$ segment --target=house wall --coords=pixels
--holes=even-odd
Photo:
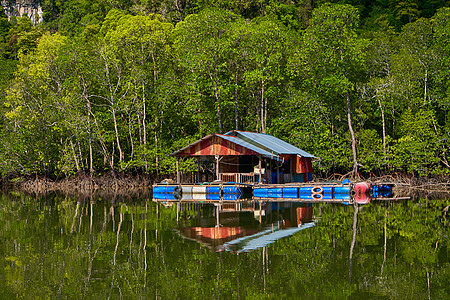
[[[258,153],[234,143],[217,136],[213,136],[194,145],[177,154],[179,156],[213,156],[217,155],[222,156],[226,156],[257,155]]]

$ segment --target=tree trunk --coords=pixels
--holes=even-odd
[[[88,113],[88,120],[89,128],[88,126],[89,142],[89,168],[90,176],[92,179],[93,171],[93,157],[92,140],[92,132],[90,118],[90,113]]]
[[[382,105],[381,101],[378,96],[378,89],[377,92],[377,98],[381,113],[382,121],[382,130],[383,146],[383,150],[384,158],[385,164],[387,160],[386,153],[386,134],[385,115],[384,108]]]
[[[424,104],[426,104],[427,94],[427,86],[428,76],[427,69],[425,69],[424,85]]]
[[[356,141],[354,132],[352,127],[351,116],[350,96],[348,89],[346,93],[347,103],[347,113],[348,125],[352,140],[353,163],[353,171],[356,175],[358,172],[357,154],[356,151]]]
[[[264,109],[264,102],[265,104],[264,97],[264,80],[262,80],[261,85],[261,119],[261,132],[264,133],[265,131],[265,126]]]
[[[89,165],[90,175],[92,179],[93,171],[93,154],[92,143],[92,139],[90,136],[89,141]]]
[[[78,161],[78,160],[75,149],[74,145],[71,139],[69,139],[70,141],[70,143],[73,154],[74,161],[76,166],[77,172],[80,171],[80,167]]]
[[[155,154],[156,171],[156,175],[159,176],[159,164],[158,147],[158,140],[157,131],[155,127],[155,132],[154,136],[155,142],[156,156]],[[146,172],[147,170],[147,163],[146,165]]]
[[[83,156],[80,143],[78,140],[77,144],[78,156],[80,159],[81,164],[80,168],[85,170],[87,165],[88,165],[87,160],[86,158],[83,162],[82,156],[83,158]]]
[[[119,162],[122,162],[123,160],[123,153],[121,148],[119,134],[118,130],[118,126],[116,116],[116,112],[115,108],[112,108],[112,112],[114,125],[115,133],[116,137],[117,147],[119,151]]]
[[[131,149],[130,160],[133,160],[134,158],[134,141],[132,131],[132,121],[133,119],[131,115],[129,117],[129,126],[128,124],[129,131],[130,143]]]
[[[144,152],[145,154],[147,149],[146,130],[146,110],[145,91],[145,86],[143,82],[142,86],[142,90],[143,112],[142,122],[143,134],[143,138]],[[146,156],[144,155],[145,167],[146,172],[148,168]]]
[[[110,155],[109,154],[105,143],[101,135],[101,132],[97,121],[92,111],[91,104],[89,98],[85,95],[83,95],[85,98],[87,105],[89,115],[92,116],[95,125],[97,129],[98,137],[102,150],[104,157],[104,158],[109,164],[111,168],[112,170],[114,166],[114,165]],[[92,144],[90,144],[90,154],[91,164],[90,169],[91,167],[91,172],[93,171]]]
[[[263,133],[265,133],[267,128],[267,124],[268,108],[268,99],[266,96],[264,99],[264,129]]]
[[[214,81],[214,91],[216,102],[217,109],[218,123],[218,127],[219,133],[222,133],[222,127],[221,114],[220,91],[218,85],[217,63],[217,59],[215,56],[214,58],[214,76],[211,72],[209,68],[208,67],[208,72],[211,80]]]
[[[218,123],[218,127],[219,133],[222,133],[222,128],[221,115],[220,98],[218,93],[218,89],[216,84],[215,86],[216,94],[217,109]]]
[[[235,130],[238,130],[238,73],[236,70],[235,79]]]

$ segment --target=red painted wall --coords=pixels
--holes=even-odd
[[[224,139],[219,136],[213,136],[194,145],[177,154],[177,156],[213,156],[217,155],[222,156],[226,156],[237,155],[235,156],[244,155],[257,155],[258,153],[227,140]]]

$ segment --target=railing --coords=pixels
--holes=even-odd
[[[220,174],[219,175],[219,180],[220,180],[224,182],[229,182],[248,183],[255,183],[255,181],[258,177],[253,173],[222,173]],[[263,175],[262,178],[265,178],[265,175]]]

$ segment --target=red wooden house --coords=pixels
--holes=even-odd
[[[276,183],[305,182],[312,180],[312,165],[311,161],[314,156],[286,142],[267,134],[242,131],[231,131],[225,134],[211,134],[171,154],[173,156],[177,157],[177,163],[179,158],[194,157],[198,159],[199,163],[199,169],[198,176],[196,181],[200,182],[205,176],[200,167],[201,165],[208,166],[213,169],[214,179],[225,182],[252,183],[262,182],[271,184]],[[180,175],[177,171],[177,180],[180,184]]]

